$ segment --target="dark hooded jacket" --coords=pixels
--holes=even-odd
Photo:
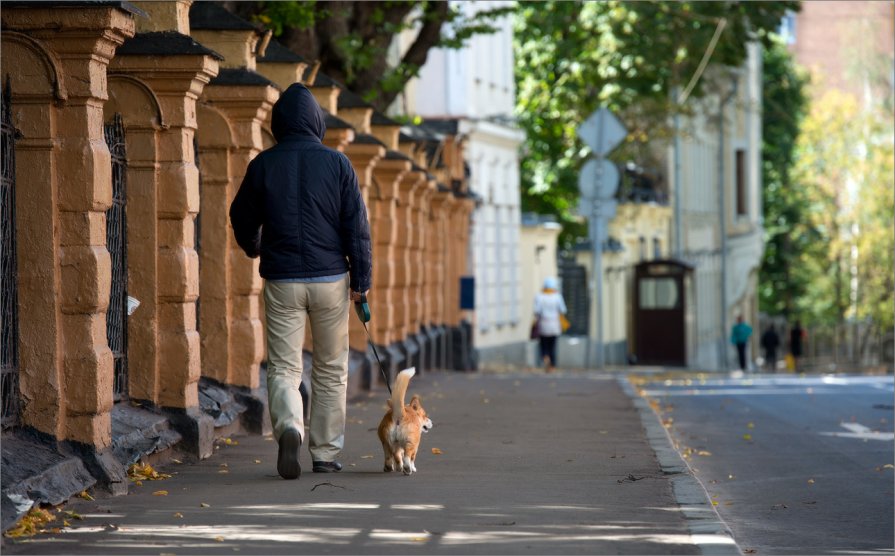
[[[279,143],[261,153],[250,162],[240,188],[230,207],[230,217],[236,241],[249,257],[261,257],[260,273],[263,278],[271,280],[299,279],[335,275],[350,271],[350,288],[363,293],[371,287],[372,263],[370,233],[366,210],[355,173],[346,156],[321,144],[325,131],[324,114],[309,90],[301,84],[292,84],[272,108],[272,132]]]

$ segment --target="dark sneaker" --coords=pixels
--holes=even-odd
[[[287,429],[281,436],[279,440],[279,447],[277,465],[277,469],[280,476],[284,479],[291,480],[299,478],[301,471],[299,460],[299,453],[302,441],[299,432],[295,429]]]
[[[323,473],[340,472],[342,469],[342,463],[335,461],[329,462],[313,461],[313,472],[319,473]]]

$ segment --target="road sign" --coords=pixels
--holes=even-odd
[[[582,198],[589,199],[599,198],[604,199],[608,199],[613,198],[618,188],[619,180],[619,173],[614,163],[604,159],[590,159],[582,166],[579,176],[579,187]]]
[[[578,128],[577,132],[579,136],[592,150],[598,156],[605,156],[615,148],[627,135],[627,130],[611,112],[604,107],[597,110],[588,117]]]

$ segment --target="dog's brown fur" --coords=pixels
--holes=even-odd
[[[415,462],[419,447],[422,433],[427,432],[433,426],[421,404],[419,396],[414,395],[408,405],[403,405],[410,380],[415,375],[415,368],[409,368],[400,372],[396,378],[388,410],[379,425],[378,435],[383,447],[385,458],[384,468],[386,472],[401,470],[407,476],[416,471]]]

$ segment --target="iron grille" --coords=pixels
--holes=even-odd
[[[107,318],[107,339],[114,358],[114,400],[119,401],[127,397],[127,262],[126,209],[126,184],[127,162],[125,143],[125,130],[121,115],[116,113],[112,121],[104,126],[105,140],[111,154],[112,168],[113,203],[106,213],[107,225],[107,248],[110,254],[112,271],[111,292]]]
[[[194,243],[198,261],[199,268],[196,269],[201,277],[201,202],[202,178],[201,169],[199,161],[199,148],[197,135],[194,134],[193,140],[194,158],[194,162],[198,170],[200,198],[200,211],[196,214],[194,222]],[[201,285],[200,279],[200,297],[198,295],[195,303],[196,319],[196,330],[200,331],[200,307]]]
[[[570,322],[570,327],[566,334],[573,335],[588,335],[590,316],[590,299],[587,281],[587,272],[584,266],[577,264],[573,259],[561,258],[559,266],[559,270],[562,283],[562,294],[567,306],[567,316]]]
[[[0,373],[0,388],[2,388],[2,428],[6,429],[19,423],[21,404],[19,391],[17,280],[15,212],[15,141],[18,133],[12,123],[10,79],[8,75],[0,98],[2,129],[2,188],[0,188],[0,236],[2,236],[2,255],[0,265],[0,292],[2,299],[0,306],[2,325],[2,358],[2,369]]]

